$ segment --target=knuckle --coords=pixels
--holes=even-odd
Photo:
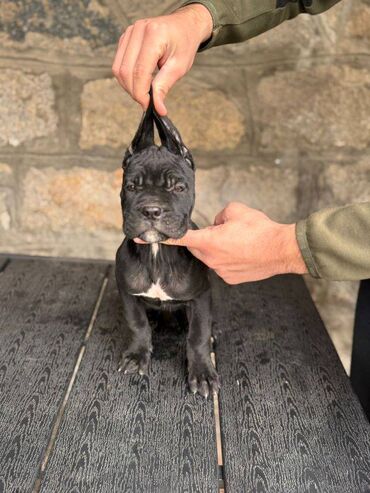
[[[183,77],[186,73],[187,71],[185,66],[179,63],[175,66],[175,67],[173,71],[177,77],[178,78],[179,78]]]
[[[162,95],[163,96],[165,96],[168,92],[168,88],[163,85],[164,84],[159,84],[155,82],[153,82],[153,90],[154,92]]]
[[[147,23],[146,27],[146,31],[147,29],[148,33],[157,33],[160,28],[161,28],[161,23],[156,20],[151,20]]]
[[[145,66],[145,65],[138,63],[134,66],[133,73],[133,77],[136,79],[141,78],[147,75],[147,70]]]
[[[181,58],[173,56],[168,62],[168,66],[173,74],[177,77],[175,78],[178,79],[182,77],[188,72],[188,68],[186,63],[184,59],[180,57]]]

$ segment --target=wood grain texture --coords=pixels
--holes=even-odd
[[[7,267],[10,261],[10,259],[9,258],[4,256],[0,256],[0,273]]]
[[[207,401],[198,396],[189,395],[185,383],[185,361],[184,332],[177,327],[156,330],[153,342],[154,351],[149,378],[136,375],[124,375],[117,371],[121,346],[120,326],[123,316],[113,274],[109,281],[87,349],[61,425],[60,431],[41,486],[41,493],[63,492],[104,493],[142,492],[147,493],[213,493],[217,491],[217,464],[212,401]]]
[[[12,259],[4,272],[0,273],[0,476],[0,492],[18,492],[25,493],[31,491],[38,472],[43,453],[48,442],[52,424],[72,372],[76,357],[96,301],[106,268],[101,266],[53,261]]]
[[[220,399],[226,491],[234,493],[244,492],[292,493],[311,492],[334,493],[364,493],[370,491],[370,427],[356,398],[302,279],[294,276],[283,276],[261,282],[232,287],[220,286],[215,290],[216,331],[218,335],[217,352],[217,364],[222,380]]]

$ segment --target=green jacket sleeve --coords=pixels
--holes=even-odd
[[[366,202],[343,207],[326,209],[313,213],[307,219],[297,222],[296,233],[299,246],[308,269],[312,276],[333,280],[356,280],[370,278],[370,202]]]
[[[231,43],[241,42],[251,38],[276,26],[286,20],[295,17],[300,13],[317,14],[322,12],[328,9],[339,1],[339,0],[251,0],[190,0],[183,3],[182,6],[194,3],[199,3],[205,6],[209,10],[213,20],[213,30],[211,38],[200,46],[199,52],[211,47]]]

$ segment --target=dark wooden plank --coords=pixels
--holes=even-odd
[[[212,400],[206,401],[200,397],[188,394],[185,383],[184,333],[175,328],[162,329],[154,338],[154,353],[149,378],[136,375],[123,375],[117,371],[121,341],[119,327],[122,315],[113,275],[109,281],[105,296],[64,416],[54,450],[41,485],[41,492],[49,493],[69,491],[91,493],[134,492],[153,493],[200,492],[204,493],[217,491],[217,465]]]
[[[0,397],[0,492],[31,492],[42,457],[49,440],[51,428],[75,364],[75,360],[89,322],[103,280],[106,267],[86,264],[13,259],[6,269],[0,275]]]
[[[10,259],[6,256],[0,256],[0,273],[4,270],[10,262]]]
[[[358,493],[370,491],[370,428],[310,297],[302,279],[294,276],[283,276],[262,282],[218,289],[216,296],[223,310],[217,310],[216,328],[218,333],[217,364],[222,380],[220,400],[226,491],[234,493],[244,492],[295,493],[299,492]]]

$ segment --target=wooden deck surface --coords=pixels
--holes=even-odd
[[[160,327],[155,330],[153,359],[149,377],[125,376],[117,372],[122,314],[111,264],[105,262],[0,256],[0,493],[139,492],[147,493],[218,492],[221,472],[226,493],[282,492],[370,493],[370,427],[356,398],[302,279],[294,276],[277,277],[263,282],[231,287],[217,282],[214,289],[214,330],[217,340],[215,355],[222,382],[219,398],[223,467],[218,468],[213,401],[189,394],[186,387],[185,354],[185,331],[179,327]]]

